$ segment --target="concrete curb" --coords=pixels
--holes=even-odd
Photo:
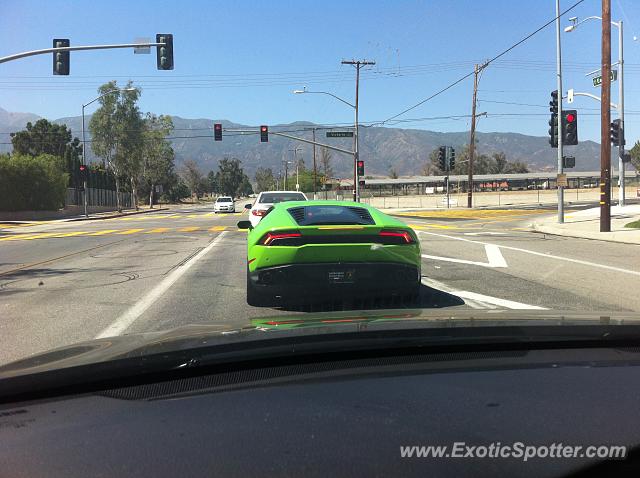
[[[170,210],[170,208],[166,207],[164,208],[147,209],[138,211],[131,212],[117,213],[109,215],[94,217],[89,216],[87,219],[87,217],[71,218],[62,220],[61,222],[71,222],[91,220],[98,220],[115,218],[148,213],[162,211]]]
[[[629,237],[629,233],[637,232],[632,229],[628,231],[598,232],[567,230],[563,227],[555,225],[532,223],[530,226],[533,232],[537,232],[542,233],[559,236],[578,238],[604,241],[640,245],[640,237]]]

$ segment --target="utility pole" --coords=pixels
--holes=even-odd
[[[476,116],[477,91],[479,67],[477,63],[474,67],[474,83],[472,109],[470,139],[468,169],[468,187],[467,208],[473,208],[473,167],[475,148],[475,138]]]
[[[621,18],[618,23],[618,29],[619,77],[619,87],[618,108],[620,123],[620,141],[618,150],[619,156],[619,206],[624,206],[626,201],[625,194],[625,165],[623,160],[625,151],[624,104],[624,71],[623,48],[623,22]]]
[[[562,99],[563,95],[562,84],[561,40],[560,11],[560,0],[556,0],[556,65],[558,100],[557,114],[558,119],[557,142],[557,173],[559,178],[563,171],[564,166],[563,161],[563,142],[562,113]],[[557,223],[564,223],[564,187],[557,182]]]
[[[314,127],[312,131],[313,133],[313,143],[314,141],[313,148],[313,187],[314,199],[316,199],[317,189],[317,179],[316,158],[316,146],[315,142],[316,140],[315,136],[316,128]]]
[[[360,71],[361,67],[369,65],[375,65],[375,61],[359,60],[344,60],[340,63],[352,65],[356,67],[356,78],[355,101],[354,141],[354,160],[353,171],[354,185],[353,200],[358,203],[360,199],[359,184],[359,180],[357,172],[357,164],[359,157],[359,125],[358,121],[359,95],[359,85]]]
[[[610,0],[602,0],[602,11],[601,70],[602,79],[601,90],[601,152],[600,209],[600,232],[610,232],[611,228],[611,187],[611,152],[610,123],[610,83],[611,61],[611,13]]]

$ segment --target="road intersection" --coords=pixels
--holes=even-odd
[[[245,302],[246,234],[234,225],[247,213],[214,215],[210,204],[103,220],[40,223],[19,227],[0,227],[0,364],[64,345],[108,335],[157,331],[188,324],[215,324],[223,328],[247,326],[251,317],[301,314],[305,311],[250,307]],[[532,217],[553,212],[548,210],[505,210],[408,213],[397,216],[417,230],[423,252],[423,289],[418,307],[447,310],[470,309],[512,309],[598,312],[640,311],[640,299],[637,285],[640,278],[640,246],[561,237],[531,232],[527,226]]]

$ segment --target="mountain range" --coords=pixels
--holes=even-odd
[[[173,121],[175,129],[171,136],[178,166],[187,159],[194,159],[204,172],[217,169],[217,162],[226,157],[239,158],[248,175],[252,177],[258,167],[268,167],[280,172],[284,160],[294,160],[294,148],[300,149],[296,154],[303,159],[307,167],[311,167],[313,159],[313,146],[270,134],[268,143],[260,143],[258,127],[238,124],[225,120],[199,118],[191,119],[174,116]],[[422,169],[432,151],[441,145],[451,145],[459,152],[469,140],[469,132],[451,132],[447,133],[423,130],[386,127],[360,127],[360,158],[366,162],[366,175],[387,176],[392,169],[402,176],[421,174]],[[478,154],[490,154],[503,151],[509,161],[520,161],[526,163],[531,171],[552,171],[556,169],[556,150],[549,147],[548,138],[508,132],[477,132],[476,137]],[[281,131],[292,135],[311,139],[311,128],[316,127],[316,141],[351,150],[354,142],[351,138],[326,138],[326,127],[307,122],[295,122],[290,124],[270,125],[270,132]],[[578,146],[566,148],[565,154],[576,157],[576,171],[591,171],[599,169],[600,144],[592,141],[581,141]],[[22,130],[28,121],[35,121],[40,118],[36,114],[8,112],[0,107],[0,130],[3,134],[1,143],[11,142],[8,133]],[[333,151],[331,165],[336,176],[350,176],[353,166],[350,156]],[[81,116],[58,118],[54,122],[67,125],[75,136],[81,138]],[[213,142],[213,123],[222,123],[225,130],[223,141]],[[231,129],[253,129],[257,134],[232,133]],[[11,144],[0,144],[0,152],[11,151]],[[91,151],[87,147],[87,158],[94,161]],[[85,139],[91,140],[87,130]],[[86,124],[91,120],[87,114]],[[317,147],[317,158],[321,153]]]

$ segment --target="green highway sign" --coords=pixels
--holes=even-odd
[[[326,137],[329,138],[340,138],[353,137],[353,132],[351,131],[328,131],[330,132],[326,132]]]
[[[602,76],[600,75],[601,76],[597,76],[592,79],[594,88],[595,87],[597,87],[601,86],[602,82]],[[617,70],[612,70],[610,73],[610,77],[611,81],[616,81],[617,79]]]

